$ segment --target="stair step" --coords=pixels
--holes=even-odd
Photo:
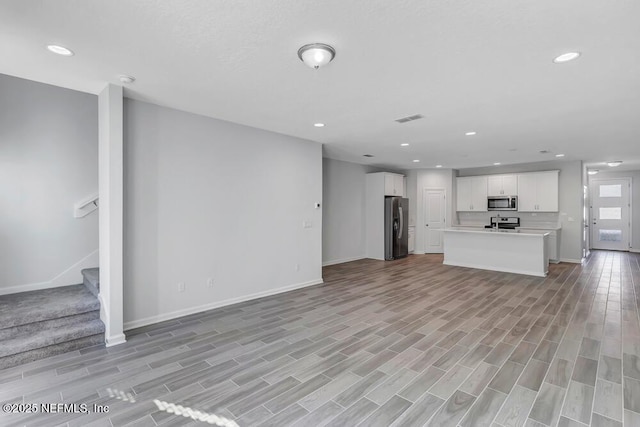
[[[30,323],[3,329],[0,329],[0,343],[4,345],[3,341],[11,339],[21,335],[29,334],[33,334],[45,329],[52,329],[66,327],[75,324],[85,324],[90,321],[95,320],[100,318],[100,313],[98,309],[94,311],[88,312],[70,316]]]
[[[85,337],[104,333],[105,327],[101,320],[97,319],[79,324],[73,324],[52,329],[43,329],[37,332],[24,333],[7,340],[3,340],[0,350],[0,358],[10,356],[28,351],[62,343],[79,339]]]
[[[7,328],[89,312],[99,310],[100,306],[98,299],[82,284],[6,295],[0,296],[0,324],[1,328]]]
[[[75,285],[0,296],[0,369],[6,368],[39,359],[99,344],[104,344],[104,335],[105,327],[100,318],[100,302],[83,284]]]
[[[0,357],[0,370],[27,363],[37,360],[76,350],[90,347],[104,343],[104,333],[92,335],[52,345],[43,348],[39,348],[16,354],[4,357]]]
[[[89,291],[97,297],[99,293],[100,288],[99,275],[99,268],[89,268],[81,270],[83,277],[83,282],[84,286],[86,286]]]

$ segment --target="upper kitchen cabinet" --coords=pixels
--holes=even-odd
[[[513,196],[518,194],[518,182],[517,175],[489,175],[487,181],[488,197],[499,196]]]
[[[384,173],[384,182],[385,196],[396,196],[405,197],[404,175],[397,174],[391,173]]]
[[[456,211],[487,211],[487,176],[476,176],[474,177],[458,177],[456,185],[457,195]]]
[[[559,190],[559,171],[548,171],[544,172],[527,173],[518,175],[518,211],[523,212],[557,212],[559,209],[558,194]]]

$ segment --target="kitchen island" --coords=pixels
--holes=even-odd
[[[545,277],[548,273],[549,257],[547,251],[547,241],[550,232],[542,231],[536,231],[520,232],[516,230],[474,229],[453,227],[444,230],[444,264],[449,265]]]

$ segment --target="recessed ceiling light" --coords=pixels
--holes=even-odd
[[[126,84],[130,84],[134,82],[136,80],[135,77],[130,76],[126,75],[119,75],[118,77],[121,83]]]
[[[369,154],[365,154],[362,156],[370,158],[374,157],[374,155]]]
[[[553,62],[556,63],[563,63],[571,61],[576,59],[582,54],[579,52],[570,52],[559,55],[555,58],[554,58]]]
[[[501,163],[500,162],[496,162],[492,164],[495,166],[501,165]]]
[[[74,52],[67,48],[59,45],[47,45],[47,49],[52,52],[63,56],[73,56]]]
[[[588,174],[590,175],[594,175],[598,173],[600,171],[596,170],[588,170]]]
[[[442,165],[436,165],[436,168],[442,168]]]
[[[317,127],[323,127],[326,125],[323,123],[315,123],[314,126]]]
[[[401,146],[405,147],[411,145],[408,143],[404,143],[400,144]]]
[[[564,157],[566,155],[562,154],[556,154],[555,157],[560,158],[560,157]]]
[[[466,132],[465,135],[468,136],[472,136],[476,135],[476,132],[474,131],[469,131],[471,132]]]
[[[610,167],[617,167],[621,165],[622,163],[622,161],[610,161],[612,162],[607,162],[607,165]]]
[[[416,163],[421,161],[417,159],[414,159],[413,162]]]

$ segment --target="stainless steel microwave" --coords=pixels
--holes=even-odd
[[[517,196],[497,196],[493,197],[488,197],[488,211],[515,211],[518,209],[517,204]]]

